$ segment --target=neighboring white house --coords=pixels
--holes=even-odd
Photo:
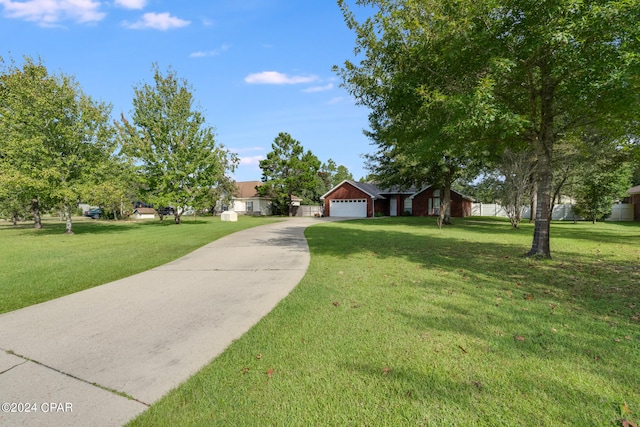
[[[271,200],[267,197],[261,197],[255,188],[260,186],[264,183],[260,181],[246,181],[244,182],[236,182],[236,190],[233,195],[233,198],[228,207],[228,210],[236,212],[240,214],[253,215],[271,215]]]

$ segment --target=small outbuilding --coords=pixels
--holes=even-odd
[[[146,207],[138,207],[134,209],[133,214],[134,219],[154,219],[156,213],[155,209]]]
[[[234,211],[225,211],[221,213],[221,221],[230,222],[237,222],[238,220],[238,214]]]

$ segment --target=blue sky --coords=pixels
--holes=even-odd
[[[287,132],[324,162],[330,158],[348,168],[357,180],[366,174],[361,155],[371,151],[370,141],[361,132],[368,127],[366,107],[357,106],[330,68],[354,57],[355,35],[346,26],[335,0],[186,0],[0,0],[0,56],[20,61],[23,56],[40,57],[51,72],[75,76],[83,91],[94,98],[113,104],[113,117],[129,116],[132,108],[133,87],[143,82],[152,83],[152,64],[157,63],[162,71],[172,68],[192,85],[194,95],[210,126],[216,129],[217,141],[238,154],[243,161],[234,176],[237,181],[259,180],[261,175],[258,163],[271,149],[271,144],[279,132]]]

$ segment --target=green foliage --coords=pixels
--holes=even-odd
[[[313,191],[318,188],[320,181],[318,174],[321,165],[317,157],[310,151],[305,151],[300,142],[294,139],[287,133],[279,133],[272,144],[272,151],[268,153],[266,159],[259,162],[262,170],[262,180],[264,184],[258,190],[261,195],[271,197],[273,201],[273,213],[287,213],[292,216],[291,200],[293,196],[302,197],[305,192]]]
[[[25,58],[21,68],[13,63],[5,67],[0,78],[0,132],[3,136],[0,182],[11,194],[11,200],[23,206],[30,201],[35,210],[36,226],[39,226],[39,205],[52,206],[63,205],[67,215],[66,233],[72,233],[71,212],[82,196],[91,188],[94,170],[113,148],[113,129],[109,122],[110,106],[93,100],[85,94],[71,76],[50,74],[44,65],[29,58]]]
[[[473,182],[469,182],[462,180],[458,180],[454,185],[454,189],[462,194],[469,196],[481,203],[496,203],[498,199],[497,190],[497,181],[493,175],[494,174],[485,174],[478,180]]]
[[[337,165],[331,158],[327,162],[322,164],[318,173],[319,179],[318,186],[314,193],[313,201],[316,203],[320,202],[320,197],[325,194],[334,187],[345,180],[354,180],[353,176],[344,165]]]
[[[171,206],[175,208],[175,222],[180,224],[180,217],[187,208],[202,209],[213,205],[211,189],[219,186],[228,187],[231,180],[228,174],[234,170],[238,162],[237,156],[227,150],[221,145],[215,143],[213,129],[205,125],[205,117],[194,104],[193,96],[190,88],[185,80],[179,79],[173,70],[169,69],[164,76],[154,64],[154,85],[143,84],[136,87],[133,103],[134,108],[131,122],[123,116],[119,128],[123,151],[136,164],[140,164],[139,172],[143,185],[142,190],[146,202],[161,206]]]
[[[576,215],[595,222],[602,219],[611,213],[612,206],[614,202],[627,196],[626,191],[631,187],[631,170],[628,164],[615,167],[611,169],[602,169],[590,168],[591,172],[584,175],[578,186],[576,193],[577,200],[573,209]]]
[[[376,175],[384,181],[405,184],[409,182],[447,183],[467,171],[494,159],[507,146],[518,152],[526,144],[537,162],[538,215],[530,254],[549,257],[549,219],[552,193],[552,162],[556,140],[573,131],[589,126],[618,140],[637,127],[637,118],[640,113],[640,33],[636,17],[640,15],[640,3],[626,0],[601,0],[594,2],[577,2],[570,0],[535,2],[516,0],[501,3],[451,0],[356,1],[359,6],[373,6],[373,13],[360,24],[344,1],[339,1],[348,26],[357,33],[356,52],[362,60],[357,64],[347,61],[342,68],[334,67],[358,102],[370,108],[371,137],[379,150],[368,157]]]

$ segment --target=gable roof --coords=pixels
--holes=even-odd
[[[631,195],[637,194],[640,194],[640,185],[631,188],[626,192]]]
[[[260,196],[256,188],[261,186],[265,183],[261,181],[244,181],[242,182],[236,182],[236,190],[233,194],[234,198],[243,199],[250,198],[254,198],[271,199],[268,197]],[[297,196],[293,195],[291,196],[292,201],[302,201],[303,199]]]
[[[375,184],[371,183],[366,183],[358,182],[350,180],[343,180],[342,182],[335,186],[321,197],[319,199],[324,199],[330,194],[346,183],[360,190],[366,194],[374,199],[385,199],[380,190]]]
[[[139,207],[134,209],[134,213],[145,214],[156,214],[156,210],[154,208],[140,207]]]
[[[321,199],[325,199],[329,195],[344,184],[346,183],[362,191],[366,194],[374,199],[386,199],[385,195],[388,196],[400,194],[409,195],[412,199],[424,191],[432,187],[430,184],[418,190],[414,187],[406,189],[402,189],[399,187],[393,187],[385,189],[380,188],[374,183],[365,183],[348,180],[344,180],[321,197]],[[460,193],[452,189],[451,192],[454,193],[467,200],[474,201],[473,198]]]
[[[245,181],[243,182],[236,182],[236,191],[234,191],[233,196],[237,198],[248,198],[261,197],[256,190],[256,186],[262,186],[264,182],[260,181]]]

